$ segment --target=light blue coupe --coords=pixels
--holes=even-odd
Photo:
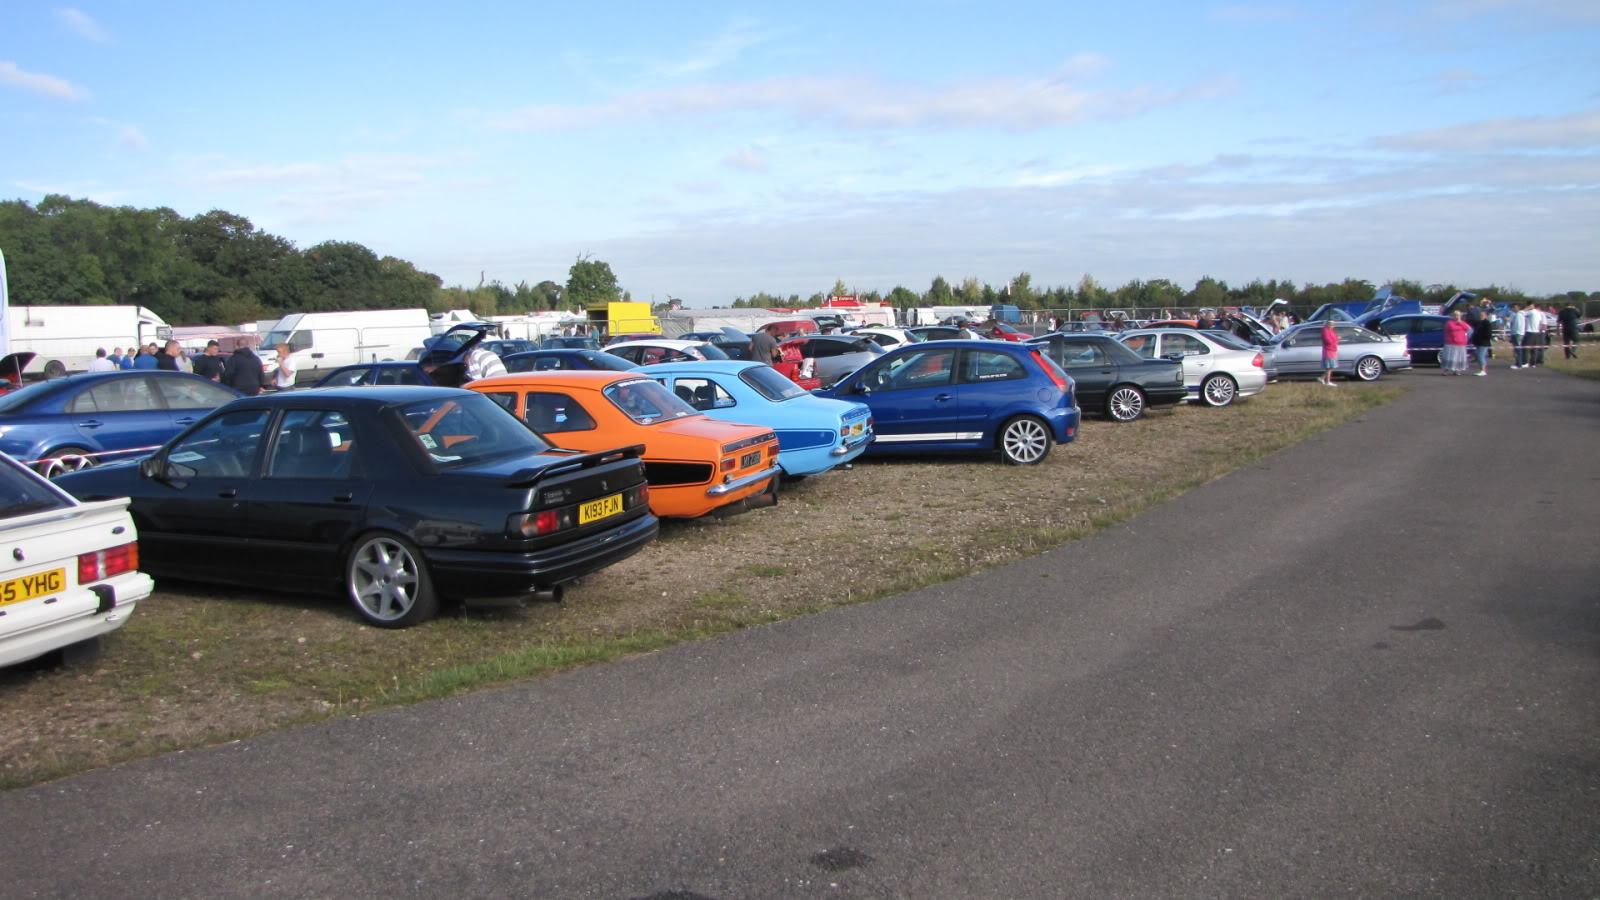
[[[736,361],[695,361],[651,364],[633,371],[656,379],[697,410],[720,420],[770,427],[778,434],[780,451],[778,461],[786,477],[818,474],[860,456],[874,439],[871,409],[860,402],[815,397],[769,366],[759,363]]]

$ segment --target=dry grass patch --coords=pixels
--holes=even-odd
[[[100,661],[77,670],[0,672],[0,783],[15,786],[161,751],[204,745],[291,724],[548,673],[939,582],[1036,553],[1115,522],[1393,398],[1401,388],[1351,384],[1334,391],[1311,383],[1291,383],[1225,410],[1180,407],[1125,426],[1088,418],[1076,443],[1056,448],[1041,466],[1004,467],[992,457],[906,458],[870,462],[788,486],[778,507],[728,519],[665,524],[660,540],[640,554],[570,588],[564,603],[446,616],[423,627],[394,632],[364,626],[333,597],[245,592],[168,581],[108,643]]]

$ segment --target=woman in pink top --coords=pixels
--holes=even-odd
[[[1445,322],[1443,328],[1443,345],[1439,357],[1442,375],[1460,375],[1465,372],[1467,365],[1467,345],[1473,328],[1464,321],[1461,309],[1452,310],[1450,321]]]
[[[1321,383],[1328,386],[1335,386],[1333,379],[1334,370],[1337,366],[1339,338],[1331,319],[1323,320],[1321,332],[1322,368]]]

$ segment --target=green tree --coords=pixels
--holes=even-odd
[[[952,305],[953,293],[951,286],[942,276],[935,276],[925,297],[927,305]]]
[[[621,301],[622,291],[609,264],[580,255],[570,269],[565,290],[566,300],[590,310],[608,303]]]

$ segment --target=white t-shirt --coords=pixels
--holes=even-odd
[[[507,371],[498,354],[481,347],[477,347],[470,351],[466,364],[466,376],[469,381],[475,381],[481,379],[506,375]]]
[[[296,370],[291,356],[279,360],[277,371],[275,375],[275,386],[280,390],[292,389],[296,381]]]
[[[107,357],[98,357],[91,361],[87,369],[88,372],[116,371],[119,367]]]

